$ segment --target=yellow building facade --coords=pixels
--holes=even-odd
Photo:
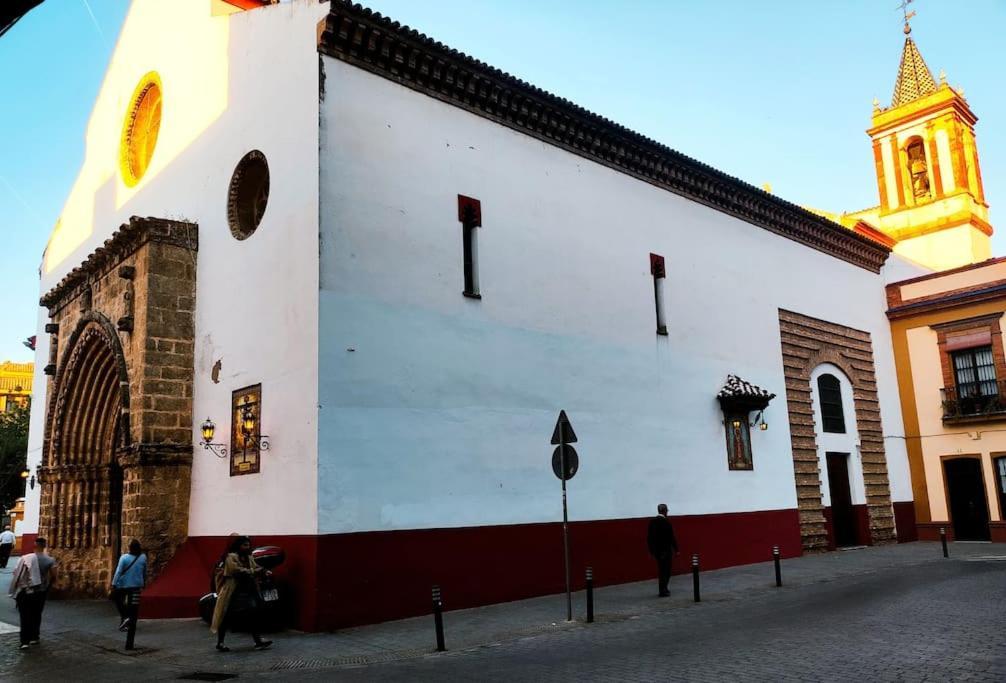
[[[936,540],[942,527],[953,540],[1006,541],[1006,354],[1003,349],[1003,334],[1006,329],[1006,257],[887,285],[888,308],[913,490],[916,519],[920,540]]]
[[[29,402],[32,391],[33,363],[15,363],[8,360],[0,364],[0,412],[9,412],[20,406],[25,406]]]
[[[939,271],[990,259],[992,228],[982,182],[974,127],[977,121],[961,90],[948,85],[943,75],[937,83],[905,26],[906,37],[891,104],[884,109],[875,101],[871,126],[867,131],[872,143],[874,164],[879,197],[879,205],[858,211],[828,216],[861,233],[864,222],[894,242],[894,252],[924,266]]]

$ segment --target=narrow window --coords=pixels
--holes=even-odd
[[[463,258],[464,274],[464,296],[477,299],[481,299],[479,284],[477,228],[481,226],[481,209],[479,200],[458,194],[458,219],[462,225]]]
[[[846,433],[840,382],[834,375],[825,374],[818,377],[818,392],[823,424],[823,431],[827,433]]]
[[[654,295],[656,314],[657,334],[666,336],[668,332],[667,333],[664,305],[665,260],[663,256],[651,253],[650,258],[651,273],[653,277]]]

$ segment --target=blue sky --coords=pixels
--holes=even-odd
[[[896,0],[786,1],[578,0],[371,0],[365,4],[452,46],[756,185],[770,181],[775,193],[795,202],[836,211],[858,209],[878,203],[870,144],[866,135],[873,97],[889,105],[904,37]],[[0,359],[31,360],[31,354],[19,342],[35,332],[40,255],[82,161],[85,126],[128,5],[127,0],[47,0],[0,39],[0,283]],[[944,68],[951,84],[960,85],[980,120],[977,129],[983,177],[994,224],[1006,211],[1006,91],[1002,87],[1001,33],[1006,24],[1006,4],[1000,0],[916,0],[912,34],[934,75]],[[1006,225],[992,240],[995,255],[1006,254]]]

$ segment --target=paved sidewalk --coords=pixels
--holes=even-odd
[[[213,650],[213,638],[200,620],[141,620],[136,639],[138,650],[128,654],[123,648],[125,636],[117,631],[115,609],[107,601],[50,601],[43,621],[43,644],[26,652],[17,651],[17,636],[1,623],[18,624],[12,600],[0,602],[0,676],[15,676],[22,680],[66,677],[69,670],[77,680],[119,680],[128,677],[170,679],[198,672],[240,675],[328,669],[435,656],[433,620],[428,616],[323,634],[277,633],[273,649],[264,652],[252,652],[250,638],[238,632],[227,637],[233,651],[224,655]],[[775,588],[772,562],[702,573],[702,604],[692,603],[690,574],[672,578],[670,599],[657,599],[655,581],[604,587],[595,591],[596,626],[587,626],[582,621],[585,610],[583,592],[574,594],[574,622],[565,622],[565,600],[563,594],[445,613],[446,647],[453,652],[603,625],[677,610],[708,610],[711,616],[730,608],[730,602],[766,596],[773,591],[798,592],[821,582],[837,582],[883,571],[949,561],[942,558],[939,543],[912,543],[802,557],[783,561],[784,588]],[[951,545],[951,563],[999,555],[1006,561],[1006,545],[956,543]],[[0,587],[6,588],[13,563],[0,573]],[[443,596],[449,609],[450,595]]]

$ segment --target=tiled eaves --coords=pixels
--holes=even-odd
[[[886,247],[826,219],[720,171],[473,58],[348,0],[333,0],[318,51],[598,163],[677,194],[873,272],[879,272],[891,251]]]

